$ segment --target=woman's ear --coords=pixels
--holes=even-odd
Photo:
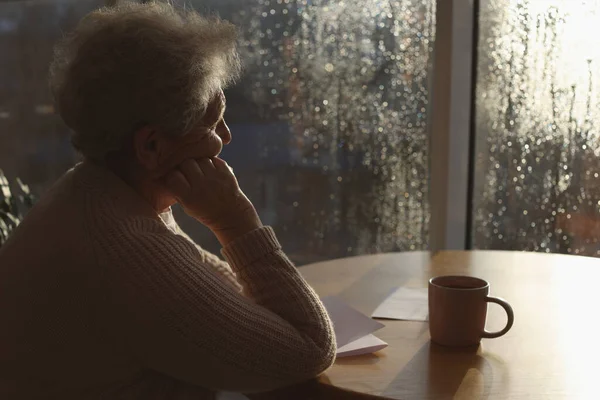
[[[150,171],[154,171],[158,166],[159,155],[161,154],[161,140],[158,130],[150,126],[146,126],[141,128],[134,133],[133,143],[135,156],[138,163]]]

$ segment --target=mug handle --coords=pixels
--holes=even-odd
[[[503,307],[507,314],[508,320],[506,326],[501,330],[497,332],[489,332],[484,329],[484,331],[482,334],[482,338],[497,338],[504,335],[510,330],[513,325],[514,321],[514,315],[513,310],[509,303],[504,300],[500,298],[492,297],[488,296],[485,298],[486,302],[494,303],[498,304]]]

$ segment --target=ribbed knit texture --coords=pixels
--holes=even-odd
[[[271,228],[261,228],[237,239],[222,251],[227,263],[200,248],[178,229],[169,228],[150,206],[120,179],[101,167],[83,163],[68,172],[33,209],[11,239],[0,251],[0,399],[78,399],[95,398],[120,399],[212,399],[216,390],[247,392],[267,391],[314,377],[329,367],[335,356],[335,341],[330,321],[320,301],[283,252]]]

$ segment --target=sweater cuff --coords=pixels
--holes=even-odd
[[[272,228],[267,226],[252,231],[240,237],[229,244],[221,250],[221,254],[227,259],[229,263],[239,268],[252,263],[271,253],[276,252],[282,248],[278,241]]]

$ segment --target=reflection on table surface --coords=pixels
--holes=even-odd
[[[475,349],[453,349],[430,344],[427,323],[404,321],[381,321],[387,326],[375,335],[389,343],[389,347],[375,354],[341,359],[321,379],[321,383],[357,392],[396,399],[594,399],[597,394],[593,363],[600,358],[600,347],[593,342],[594,327],[600,326],[600,318],[594,310],[596,302],[595,291],[600,278],[600,260],[592,258],[534,253],[480,251],[440,252],[433,256],[426,252],[396,253],[356,257],[308,265],[300,269],[303,275],[321,296],[336,295],[368,316],[393,288],[400,286],[425,288],[429,278],[436,275],[459,274],[478,276],[491,283],[491,295],[506,298],[515,310],[515,324],[507,335],[497,339],[483,340],[481,346]],[[494,330],[504,326],[507,317],[500,307],[490,305],[486,329]]]

